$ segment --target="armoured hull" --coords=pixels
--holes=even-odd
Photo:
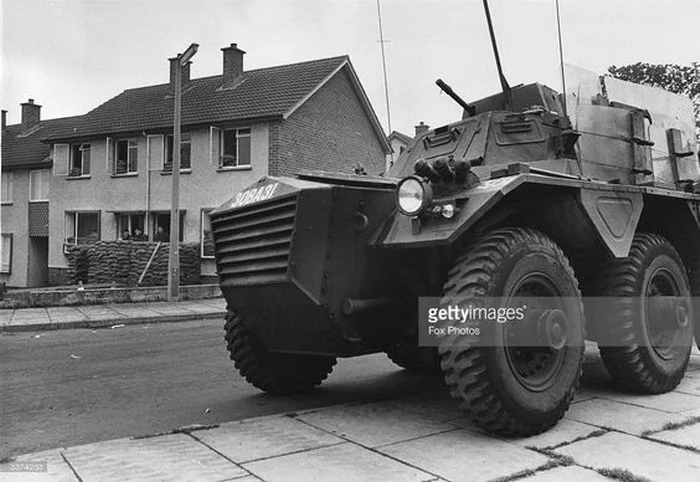
[[[381,178],[358,182],[356,175],[351,183],[339,177],[317,182],[297,179],[266,177],[211,213],[220,286],[230,308],[242,318],[271,351],[320,354],[351,355],[380,350],[381,334],[367,335],[342,306],[364,298],[393,297],[398,289],[392,260],[369,245],[368,240],[395,211],[394,184]],[[371,323],[371,317],[363,317],[363,323]]]

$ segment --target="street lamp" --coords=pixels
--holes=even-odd
[[[174,109],[173,153],[172,172],[172,188],[170,234],[170,243],[168,267],[168,279],[167,298],[169,302],[178,301],[180,284],[179,239],[180,224],[179,207],[179,180],[181,156],[181,102],[182,96],[181,73],[182,69],[197,52],[199,45],[193,42],[182,54],[178,54],[175,64]]]

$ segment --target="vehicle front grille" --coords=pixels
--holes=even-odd
[[[296,196],[277,199],[273,201],[243,208],[213,218],[212,222],[219,276],[222,284],[237,285],[269,284],[286,281],[297,200]]]

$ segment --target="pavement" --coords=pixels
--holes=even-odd
[[[445,390],[396,399],[353,403],[255,418],[209,426],[191,426],[146,437],[119,439],[19,456],[0,465],[0,482],[23,481],[136,481],[147,480],[265,482],[288,481],[500,481],[542,482],[568,480],[595,481],[700,481],[700,353],[694,350],[686,377],[675,391],[651,397],[627,394],[614,387],[594,350],[588,350],[583,383],[564,419],[550,431],[533,437],[517,439],[489,436],[465,421]],[[64,327],[71,323],[119,323],[173,320],[180,316],[210,315],[223,310],[223,300],[201,300],[173,304],[153,303],[74,308],[85,318],[62,318],[50,308],[36,312],[49,319],[35,325],[26,320],[32,317],[14,313],[3,326],[27,329],[32,326]],[[163,311],[160,318],[139,313],[142,309],[154,313]]]
[[[123,303],[37,308],[7,309],[0,310],[0,332],[37,331],[41,330],[108,327],[131,324],[155,323],[185,321],[224,316],[226,304],[224,298],[213,298],[182,301],[172,303],[162,302]]]

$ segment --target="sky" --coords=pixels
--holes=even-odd
[[[194,42],[201,45],[190,70],[193,78],[220,74],[222,66],[221,48],[235,42],[245,52],[245,70],[348,54],[383,128],[389,133],[376,0],[2,0],[2,26],[0,66],[0,105],[8,111],[8,124],[20,122],[20,103],[32,98],[42,106],[42,119],[84,114],[125,89],[168,82],[168,60]],[[440,77],[468,102],[496,92],[500,89],[481,0],[380,0],[384,34],[392,129],[411,135],[420,120],[434,127],[460,119],[462,109],[434,85]],[[639,62],[688,64],[700,60],[700,0],[560,0],[565,61],[602,74],[609,66]],[[511,85],[538,81],[560,90],[555,0],[489,0],[505,74]]]

